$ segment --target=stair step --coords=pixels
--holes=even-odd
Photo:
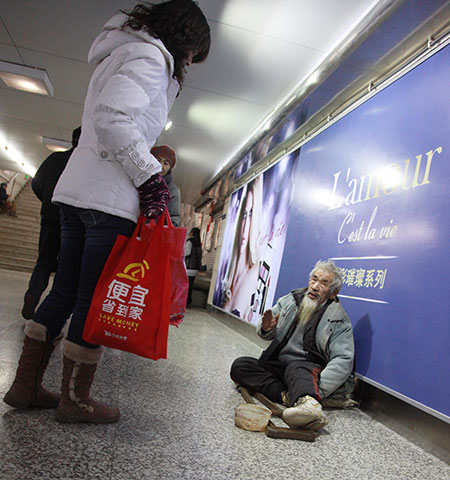
[[[16,216],[7,215],[3,215],[8,219],[14,221],[19,219],[23,222],[27,222],[40,224],[40,213],[38,212],[35,213],[19,209],[18,207],[16,211]]]
[[[27,266],[20,265],[7,262],[5,262],[0,259],[0,269],[18,271],[31,273],[33,269]]]
[[[36,222],[38,225],[40,222],[40,213],[38,212],[34,213],[27,210],[21,210],[17,208],[15,216],[5,214],[1,215],[2,219],[2,221],[6,221],[5,222],[9,221],[13,222],[19,220],[22,222]]]
[[[19,256],[11,256],[0,254],[0,264],[5,263],[15,265],[19,265],[30,269],[31,270],[33,269],[35,264],[35,260],[31,259],[27,259],[23,257]]]
[[[32,191],[31,186],[31,182],[28,182],[16,198],[17,216],[0,215],[0,268],[17,271],[26,272],[32,272],[38,255],[38,247],[40,227],[40,215],[41,203]]]
[[[5,236],[0,235],[0,252],[3,246],[7,248],[16,247],[24,247],[29,248],[38,249],[38,236],[36,235],[21,236],[20,238],[13,238],[9,235]]]
[[[19,209],[18,207],[18,212],[21,212],[26,211],[32,213],[36,215],[40,215],[41,205],[35,205],[33,202],[29,201],[24,201],[26,202],[21,202],[20,207]]]
[[[26,238],[14,239],[8,238],[7,243],[3,242],[0,236],[0,238],[0,243],[2,244],[0,247],[0,251],[7,251],[9,252],[11,248],[15,248],[19,249],[24,248],[35,250],[38,251],[38,240],[31,237]]]
[[[5,229],[1,229],[2,226],[0,222],[0,239],[5,239],[9,238],[12,239],[31,237],[32,238],[38,239],[40,230],[34,226],[20,225],[15,226]]]
[[[40,227],[40,219],[33,217],[22,216],[24,217],[19,216],[15,216],[17,217],[6,215],[0,215],[1,219],[0,220],[0,225],[4,225],[5,227],[12,228],[17,226],[18,228],[26,226],[27,227],[33,228],[39,231]]]
[[[24,258],[33,259],[36,261],[38,254],[38,247],[34,244],[30,243],[29,245],[24,244],[20,245],[4,245],[0,246],[0,255],[7,256],[16,256],[20,255]]]

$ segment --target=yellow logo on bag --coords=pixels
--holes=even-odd
[[[143,279],[145,274],[145,270],[149,270],[149,266],[146,260],[141,263],[132,263],[127,265],[122,273],[117,273],[116,276],[121,278],[125,278],[135,282],[139,281],[139,279]]]

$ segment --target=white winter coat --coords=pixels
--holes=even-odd
[[[167,121],[168,113],[179,90],[179,83],[173,78],[174,66],[173,58],[161,41],[142,31],[120,28],[127,18],[125,14],[116,14],[104,27],[90,49],[88,61],[97,65],[89,85],[84,107],[82,122],[82,132],[78,146],[74,151],[56,187],[52,201],[83,208],[95,209],[124,218],[136,221],[140,213],[137,188],[154,174],[161,171],[161,165],[149,152]]]

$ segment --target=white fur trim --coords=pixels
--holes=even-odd
[[[35,340],[45,342],[47,339],[47,328],[43,325],[38,323],[33,320],[28,320],[25,327],[24,331],[27,336]]]
[[[100,360],[104,351],[104,347],[101,346],[97,348],[93,349],[82,346],[69,341],[65,339],[64,346],[64,355],[71,360],[77,363],[92,364],[97,364]]]

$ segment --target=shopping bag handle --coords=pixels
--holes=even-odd
[[[135,236],[137,240],[141,240],[143,232],[145,232],[144,226],[145,228],[145,223],[146,219],[144,215],[140,215],[137,222],[134,232],[134,236]]]
[[[162,230],[166,226],[165,223],[167,223],[167,227],[173,228],[173,226],[167,206],[166,207],[163,213],[159,218],[157,222],[153,219],[149,219],[149,225],[153,231],[158,230]],[[135,231],[136,237],[139,241],[142,237],[142,233],[147,234],[148,230],[147,228],[144,228],[147,220],[144,215],[140,215],[138,219],[137,225]]]
[[[163,213],[158,220],[156,227],[159,231],[160,228],[161,230],[166,227],[165,223],[167,223],[167,227],[172,228],[173,226],[168,209],[167,205]]]
[[[168,211],[168,207],[166,206],[165,210],[162,216],[163,217],[164,217],[166,223],[169,228],[172,228],[173,226],[170,215]]]

